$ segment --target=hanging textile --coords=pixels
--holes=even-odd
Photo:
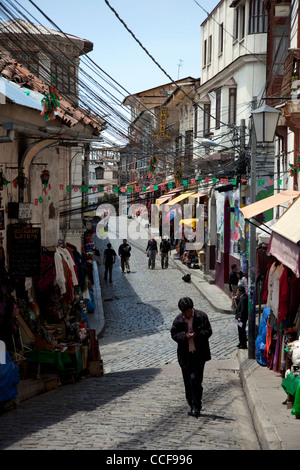
[[[278,316],[278,324],[281,324],[282,322],[286,317],[288,312],[289,292],[289,290],[287,268],[284,268],[281,276],[279,282],[279,295]]]
[[[178,187],[179,184],[180,185],[182,177],[183,171],[182,166],[183,168],[182,161],[181,159],[180,162],[178,166],[178,168],[175,174],[174,175],[174,181]]]
[[[279,285],[280,279],[284,269],[283,265],[274,263],[273,264],[270,269],[268,279],[268,293],[267,306],[271,308],[276,318],[277,318],[278,314],[279,304]]]
[[[151,178],[153,175],[156,169],[158,164],[158,160],[157,157],[153,156],[148,159],[149,168],[148,166],[148,178]]]

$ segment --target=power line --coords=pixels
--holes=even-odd
[[[178,158],[179,156],[174,152],[170,152],[170,150],[165,151],[167,150],[158,147],[157,143],[151,139],[150,140],[148,135],[143,133],[140,133],[141,137],[144,137],[148,142],[149,143],[153,145],[157,153],[158,152],[162,151],[162,155],[166,157],[166,163],[167,161],[170,165],[174,164],[174,158]],[[97,99],[100,96],[96,94],[94,90],[91,90],[91,88],[86,86],[86,83],[81,81],[80,84],[88,93],[92,92],[92,96]],[[189,171],[194,171],[196,167],[196,162],[191,161],[193,162],[192,163],[188,162],[185,162],[185,168]],[[112,123],[112,128],[120,132],[120,128],[117,127],[116,123]],[[107,106],[107,102],[100,97],[102,101],[104,106]],[[114,113],[114,108],[110,107],[109,109],[113,111]],[[44,15],[50,22],[51,20],[46,16],[48,15]],[[30,0],[32,4],[36,6],[33,1]],[[145,162],[145,158],[141,158],[142,161]],[[28,31],[27,29],[27,34],[32,34]],[[40,45],[42,45],[42,41],[39,41]],[[223,123],[223,125],[227,127],[227,124]],[[71,39],[67,36],[66,36],[69,41]],[[173,156],[174,157],[170,159],[170,155],[171,157]],[[37,40],[37,37],[33,39]],[[55,57],[57,61],[57,56],[55,56]],[[177,88],[181,89],[181,86]],[[68,60],[70,59],[65,56]],[[103,91],[103,88],[100,89]],[[94,65],[98,67],[96,64]],[[203,109],[200,107],[199,105],[200,109]],[[23,51],[25,52],[24,48]],[[171,81],[173,82],[172,78]],[[183,149],[181,150],[184,150],[184,146]],[[140,132],[140,130],[137,131]],[[94,107],[94,102],[93,105]],[[199,144],[198,147],[200,146]],[[195,149],[196,151],[196,146]]]

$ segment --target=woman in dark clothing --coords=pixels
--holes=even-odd
[[[211,359],[209,343],[209,338],[212,334],[211,326],[207,314],[202,311],[193,308],[193,301],[188,297],[184,297],[178,301],[178,306],[181,313],[177,315],[173,322],[171,330],[171,338],[178,343],[177,351],[178,361],[181,368],[184,382],[186,398],[190,408],[189,415],[198,418],[202,405],[202,399],[203,389],[202,385],[205,362]]]
[[[237,305],[235,318],[240,325],[238,325],[238,329],[239,343],[237,347],[241,349],[246,349],[247,347],[246,325],[248,318],[248,297],[245,291],[245,286],[239,286],[237,290]]]

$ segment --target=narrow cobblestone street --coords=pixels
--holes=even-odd
[[[113,284],[106,283],[103,278],[103,265],[100,271],[106,326],[100,338],[100,350],[104,365],[105,373],[103,377],[82,380],[74,385],[68,385],[23,403],[16,409],[2,416],[0,420],[1,449],[44,449],[153,450],[228,450],[259,449],[240,381],[236,356],[237,333],[232,316],[215,312],[194,286],[183,282],[181,272],[175,266],[172,260],[167,270],[161,270],[159,256],[154,270],[148,270],[145,252],[146,241],[137,240],[132,243],[131,270],[129,274],[121,274],[119,259],[113,269]],[[177,311],[178,299],[183,296],[189,296],[194,299],[195,306],[207,312],[213,329],[213,335],[210,341],[212,360],[205,365],[203,410],[199,419],[188,417],[180,368],[177,363],[176,346],[170,336],[170,328]],[[110,240],[116,252],[121,240]],[[104,240],[100,242],[102,254],[108,240]]]

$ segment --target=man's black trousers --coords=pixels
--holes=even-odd
[[[199,411],[201,410],[203,389],[202,385],[204,369],[205,361],[199,361],[199,358],[196,353],[191,353],[190,351],[187,367],[182,368],[182,372],[185,389],[186,398],[189,405],[192,409]]]

